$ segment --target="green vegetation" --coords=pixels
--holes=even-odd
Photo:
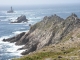
[[[53,60],[59,60],[57,59],[63,60],[67,60],[65,59],[69,60],[69,58],[66,58],[62,56],[67,56],[67,54],[69,54],[77,49],[75,48],[69,48],[71,49],[62,50],[64,51],[54,52],[38,52],[34,54],[23,56],[22,58],[14,59],[12,60],[45,60],[47,58],[51,58]]]
[[[38,53],[35,54],[31,55],[30,55],[17,59],[14,60],[42,60],[48,57],[53,58],[57,58],[57,55],[62,55],[64,53],[60,52],[42,52]]]
[[[68,49],[63,51],[64,54],[66,54],[74,51],[75,50],[77,49],[75,48],[70,48]]]
[[[31,31],[34,31],[35,29],[40,27],[40,23],[39,22],[37,23],[30,28]]]
[[[80,34],[78,34],[77,37],[80,38]]]
[[[44,29],[47,29],[51,27],[51,24],[49,23],[46,25],[45,25]]]
[[[71,33],[69,34],[62,39],[62,42],[64,42],[70,39],[71,38],[73,33]]]

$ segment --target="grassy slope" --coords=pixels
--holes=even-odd
[[[80,30],[80,29],[76,29],[73,31],[70,33],[64,38],[63,38],[61,42],[57,44],[46,46],[46,47],[42,49],[32,53],[24,56],[20,58],[14,59],[12,60],[48,60],[46,59],[51,60],[80,60],[80,32],[79,34]],[[70,38],[73,36],[73,39]],[[75,31],[76,30],[76,32],[73,32]]]

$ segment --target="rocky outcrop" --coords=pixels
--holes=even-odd
[[[13,43],[19,41],[17,40],[21,40],[20,39],[25,33],[26,32],[22,32],[22,33],[11,38],[5,39],[2,40],[6,42],[7,41]]]
[[[80,20],[77,16],[76,14],[73,14],[65,19],[65,20],[62,18],[61,18],[55,14],[56,15],[54,15],[47,17],[47,16],[43,18],[43,20],[39,22],[32,26],[31,27],[28,33],[22,33],[14,37],[8,39],[4,39],[4,41],[15,42],[17,42],[14,44],[19,45],[26,45],[18,50],[25,49],[27,50],[23,52],[22,51],[22,55],[28,54],[29,53],[40,49],[51,44],[56,44],[60,42],[62,40],[64,40],[62,39],[70,33],[70,32],[76,28],[79,28],[80,26]]]
[[[15,20],[16,21],[10,22],[13,23],[19,23],[24,22],[22,23],[27,22],[28,22],[28,18],[27,20],[25,15],[22,15]]]
[[[64,38],[66,35],[67,34],[73,30],[74,28],[78,27],[79,29],[80,25],[80,20],[77,16],[77,15],[72,13],[71,16],[67,17],[63,23],[64,28],[65,26],[64,32],[63,30],[61,37],[62,35],[61,40],[63,36]]]

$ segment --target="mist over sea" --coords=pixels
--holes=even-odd
[[[7,13],[8,9],[9,11],[11,6],[9,7],[5,7],[1,6],[3,7],[0,6],[0,60],[10,60],[12,58],[19,57],[22,55],[19,53],[22,53],[20,52],[24,50],[18,51],[17,49],[22,46],[15,46],[15,43],[3,42],[2,39],[4,39],[5,37],[5,39],[16,35],[22,32],[26,32],[30,29],[29,24],[33,24],[32,25],[42,20],[44,16],[48,16],[56,14],[61,17],[65,19],[66,18],[70,15],[72,14],[70,13],[74,13],[77,14],[77,15],[80,19],[80,5],[73,5],[69,6],[51,6],[37,7],[39,6],[35,7],[27,7],[29,6],[22,7],[12,6],[14,10],[14,13]],[[17,18],[18,17],[22,15],[26,15],[26,18],[29,20],[28,23],[9,23],[12,21],[16,20]]]

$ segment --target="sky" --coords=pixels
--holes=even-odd
[[[26,5],[26,6],[31,5],[59,5],[72,4],[80,4],[80,0],[0,0],[0,6],[11,6],[9,5],[13,6],[17,6]]]

